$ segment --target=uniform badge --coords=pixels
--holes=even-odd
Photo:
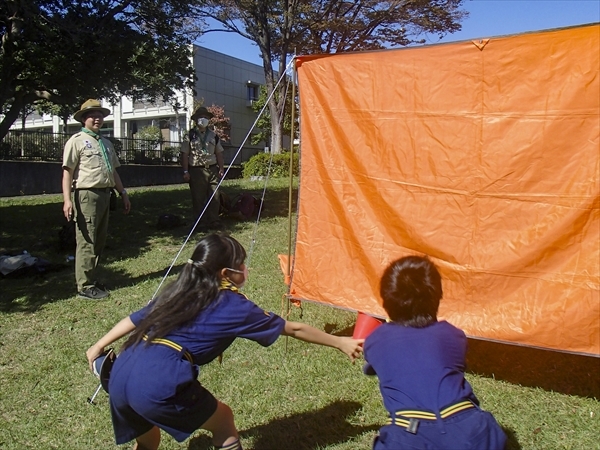
[[[91,149],[92,147],[92,145],[90,141],[89,140],[85,140],[84,142],[86,147],[87,148]]]

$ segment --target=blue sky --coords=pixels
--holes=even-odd
[[[463,6],[469,13],[469,17],[463,21],[461,31],[447,36],[440,41],[435,37],[429,38],[428,43],[447,42],[489,37],[570,26],[596,22],[600,22],[600,0],[467,0]],[[219,32],[206,34],[197,43],[202,46],[244,60],[261,65],[258,48],[249,41],[236,34]]]

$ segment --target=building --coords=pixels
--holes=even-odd
[[[194,44],[193,49],[193,64],[196,70],[197,80],[195,87],[197,100],[202,100],[205,106],[217,105],[224,108],[226,117],[230,118],[230,141],[223,142],[226,163],[238,163],[263,150],[264,146],[252,146],[249,138],[244,142],[254,123],[257,115],[250,106],[258,98],[260,85],[264,85],[264,75],[262,67]],[[189,128],[194,99],[190,92],[180,92],[177,96],[182,109],[176,112],[172,106],[163,102],[153,103],[141,101],[134,102],[129,98],[123,96],[117,104],[104,103],[113,113],[105,118],[102,134],[117,138],[132,138],[140,130],[147,126],[152,125],[160,127],[164,141],[177,143],[182,140],[185,130]],[[80,128],[80,124],[71,118],[65,130],[60,117],[33,113],[27,117],[24,123],[17,121],[10,129],[21,129],[45,131],[57,133],[63,132],[74,133]],[[243,142],[243,149],[234,162],[233,158]]]

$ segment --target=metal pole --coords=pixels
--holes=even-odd
[[[102,388],[102,384],[99,384],[99,385],[96,390],[92,396],[87,398],[87,402],[90,404],[95,405],[94,401],[99,392]]]

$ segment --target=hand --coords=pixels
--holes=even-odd
[[[183,176],[183,178],[185,182],[189,182],[190,178],[190,177],[189,173],[184,173]]]
[[[101,356],[104,351],[104,347],[99,347],[95,344],[87,350],[86,355],[89,364],[89,368],[93,373],[93,364],[94,360],[100,356]]]
[[[347,354],[353,362],[363,351],[363,347],[364,339],[354,339],[350,337],[339,337],[340,341],[338,348],[343,352]]]
[[[224,168],[220,168],[219,171],[219,178],[222,178],[224,175]]]
[[[131,203],[130,201],[127,193],[124,193],[122,197],[124,206],[124,214],[128,214],[130,212],[131,208]]]
[[[69,200],[64,202],[63,207],[63,213],[67,221],[71,220],[73,216],[73,207],[72,202]]]

